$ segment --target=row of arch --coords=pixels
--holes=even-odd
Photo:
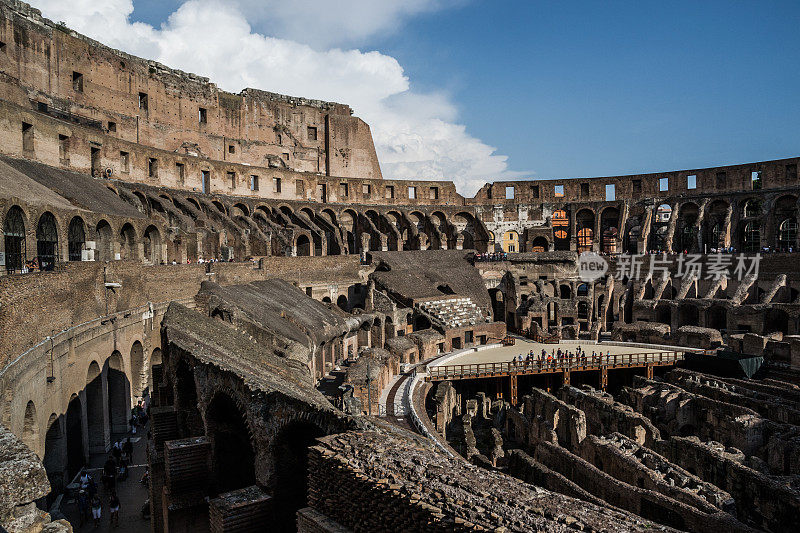
[[[24,443],[41,456],[53,489],[50,497],[56,496],[86,463],[91,453],[103,453],[108,449],[113,435],[127,432],[132,399],[139,397],[145,392],[148,371],[145,367],[145,354],[141,341],[137,340],[132,343],[127,363],[119,350],[114,350],[104,361],[95,359],[88,361],[83,389],[71,394],[61,413],[52,412],[43,428],[36,397],[26,403],[21,426],[21,436]],[[155,348],[151,360],[160,362],[160,350]]]
[[[35,254],[28,251],[28,228],[27,217],[20,206],[14,205],[6,212],[3,221],[3,241],[6,260],[5,268],[8,273],[21,272],[27,265],[28,261],[34,258],[38,259],[38,267],[44,270],[52,270],[60,262],[75,262],[90,259],[101,261],[108,261],[117,259],[144,260],[157,265],[163,261],[162,238],[161,231],[152,223],[144,229],[140,250],[140,241],[133,223],[125,222],[116,235],[110,223],[105,219],[100,219],[94,227],[89,227],[82,217],[78,215],[72,217],[68,224],[66,234],[66,246],[62,245],[60,237],[63,233],[60,229],[56,216],[50,211],[42,212],[35,224]],[[94,244],[90,249],[89,242]]]

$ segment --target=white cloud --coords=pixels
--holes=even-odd
[[[36,4],[46,16],[113,47],[160,62],[171,67],[207,76],[225,90],[237,92],[248,86],[280,93],[347,103],[371,126],[384,176],[388,178],[452,179],[461,193],[472,195],[484,181],[516,177],[507,169],[506,156],[494,155],[495,149],[468,134],[465,127],[456,123],[457,110],[445,94],[421,94],[413,92],[400,64],[392,57],[380,53],[334,48],[319,50],[292,40],[270,37],[254,32],[248,20],[233,5],[209,0],[190,0],[177,9],[160,28],[128,21],[133,9],[132,0],[71,0],[36,0]],[[411,7],[439,3],[411,0]],[[385,23],[377,16],[371,23],[373,28]],[[299,5],[309,7],[320,2],[305,0]],[[302,21],[303,15],[295,2],[296,17]],[[369,3],[352,0],[347,3],[353,6]],[[288,12],[277,20],[289,17]]]
[[[338,0],[334,2],[324,0],[232,0],[259,30],[271,35],[309,44],[316,47],[340,46],[347,44],[360,44],[365,38],[380,34],[391,34],[399,31],[404,20],[419,14],[432,12],[462,4],[467,0]]]

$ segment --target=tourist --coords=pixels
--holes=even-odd
[[[115,488],[115,484],[117,471],[116,461],[115,463],[113,456],[109,456],[103,467],[103,477],[102,479],[105,490],[109,490]]]
[[[133,447],[129,436],[124,442],[122,448],[124,457],[128,458],[127,459],[127,460],[132,461],[132,459]]]
[[[119,525],[119,517],[120,501],[115,490],[112,490],[111,495],[109,499],[110,521],[110,525]]]
[[[79,492],[77,500],[78,505],[79,517],[80,520],[79,527],[84,525],[85,522],[88,521],[90,509],[89,498],[86,490],[82,489]]]
[[[92,516],[94,520],[94,526],[95,528],[99,527],[102,514],[102,506],[101,501],[98,495],[93,495],[91,502]]]
[[[88,472],[84,469],[82,469],[80,477],[80,481],[81,489],[86,490],[88,490],[90,483],[91,478]]]

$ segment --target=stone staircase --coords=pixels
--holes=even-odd
[[[460,297],[422,302],[418,304],[419,309],[429,316],[435,324],[446,329],[450,329],[464,327],[489,322],[480,309],[469,297]]]

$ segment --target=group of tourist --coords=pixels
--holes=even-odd
[[[525,368],[531,366],[536,366],[540,369],[545,368],[557,368],[570,365],[574,362],[581,366],[586,366],[590,364],[593,366],[599,366],[604,360],[607,361],[611,358],[610,350],[605,353],[594,351],[590,355],[578,345],[574,352],[569,350],[563,350],[559,347],[553,349],[549,352],[543,348],[540,357],[537,358],[532,349],[526,355],[520,354],[512,358],[512,363],[517,367],[521,366]]]
[[[108,456],[102,468],[102,484],[104,493],[108,494],[107,502],[110,515],[110,526],[119,526],[119,512],[121,504],[117,491],[117,484],[128,479],[130,465],[133,458],[133,444],[130,437],[114,443]],[[102,517],[103,503],[98,492],[98,487],[89,471],[84,468],[79,475],[79,490],[77,498],[80,526],[87,522],[90,515],[96,528],[100,526]],[[140,399],[131,411],[131,430],[133,434],[137,433],[137,428],[146,424],[148,420],[145,399]]]
[[[484,253],[476,252],[474,255],[474,260],[477,262],[482,262],[503,261],[508,260],[508,253],[504,252],[500,252]]]
[[[51,262],[47,262],[41,265],[39,259],[40,258],[36,257],[32,259],[27,261],[26,261],[20,270],[20,273],[24,274],[32,272],[47,271],[52,271],[54,268],[54,264]]]

